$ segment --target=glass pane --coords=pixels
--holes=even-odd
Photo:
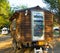
[[[32,32],[33,40],[41,40],[42,35],[43,37],[44,31],[43,33],[44,27],[44,13],[42,12],[36,11],[32,11]]]

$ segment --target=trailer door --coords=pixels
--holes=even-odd
[[[31,27],[32,31],[32,41],[44,40],[44,12],[42,11],[31,11],[31,22],[32,20],[31,24],[33,25],[31,25],[32,29]]]

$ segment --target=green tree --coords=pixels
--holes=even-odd
[[[60,20],[59,16],[60,18],[60,0],[44,0],[46,4],[49,4],[49,9],[54,12],[55,12],[56,16],[58,16],[58,20]],[[59,23],[60,25],[60,22]]]
[[[8,21],[9,18],[10,12],[10,6],[8,0],[0,0],[0,27],[4,27],[2,26],[7,25],[8,27],[9,23],[9,19]]]
[[[20,9],[24,9],[29,8],[25,5],[22,5],[21,4]]]

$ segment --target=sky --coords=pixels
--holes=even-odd
[[[25,5],[29,7],[33,7],[38,5],[43,8],[43,7],[47,7],[46,6],[42,1],[43,0],[9,0],[9,2],[11,6],[11,7],[16,6]]]

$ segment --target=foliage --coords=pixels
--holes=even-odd
[[[20,9],[26,9],[28,7],[26,5],[22,5],[21,4]]]
[[[15,6],[11,7],[11,11],[12,9],[15,13],[16,10],[26,9],[28,7],[25,5],[21,5],[19,6]]]
[[[0,0],[0,28],[6,25],[8,26],[9,24],[9,18],[10,12],[10,8],[8,0]]]
[[[50,10],[54,11],[55,12],[55,17],[54,18],[58,22],[59,26],[60,27],[60,0],[44,0],[46,4],[46,3],[50,5]],[[59,35],[60,35],[60,30],[59,30]],[[55,22],[56,23],[56,22]],[[59,29],[60,29],[60,28]]]
[[[53,10],[53,9],[57,11],[57,12],[60,11],[60,0],[43,0],[48,4],[49,4],[51,9]]]

